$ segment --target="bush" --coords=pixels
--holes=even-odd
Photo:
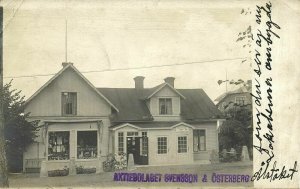
[[[76,167],[76,174],[89,174],[96,173],[96,168],[85,168],[82,166],[78,166],[80,167]]]
[[[69,175],[69,168],[65,168],[62,170],[56,170],[48,171],[48,176],[51,177],[61,176],[65,176]]]
[[[103,162],[103,169],[105,172],[109,172],[119,170],[123,170],[127,168],[127,161],[126,154],[124,153],[122,153],[118,155],[116,154],[110,154],[107,156],[107,160]]]

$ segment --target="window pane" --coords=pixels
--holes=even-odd
[[[239,105],[244,105],[245,103],[245,97],[236,97],[236,104]]]
[[[196,152],[198,151],[198,144],[199,146],[198,141],[198,132],[197,131],[199,130],[194,130],[193,133],[193,151]]]
[[[49,132],[48,139],[48,160],[65,160],[69,159],[69,132]]]
[[[124,152],[124,136],[123,132],[119,132],[118,135],[118,152],[119,154]]]
[[[185,136],[181,137],[178,137],[178,153],[186,153],[187,151],[187,137]]]
[[[205,130],[201,129],[202,130],[194,130],[193,133],[193,148],[194,152],[201,151],[205,151],[206,149],[206,135]]]
[[[172,99],[170,98],[160,98],[159,101],[159,113],[162,115],[171,115],[172,113]]]
[[[172,114],[172,102],[170,98],[166,99],[166,114],[170,114],[168,115]]]
[[[140,140],[142,140],[141,144],[142,142],[141,149],[141,155],[143,156],[147,156],[148,154],[148,143],[147,132],[142,132],[142,139]]]
[[[92,159],[97,157],[97,131],[78,131],[77,134],[77,158],[80,159]]]
[[[158,137],[158,141],[157,139],[158,143],[158,154],[163,154],[167,153],[167,137]]]
[[[71,92],[63,92],[62,95],[62,114],[65,115],[76,115],[77,113],[77,93]]]

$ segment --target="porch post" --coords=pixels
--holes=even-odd
[[[70,150],[69,151],[70,155],[69,153],[70,158],[69,169],[69,175],[76,175],[76,169],[75,158],[77,155],[77,143],[76,132],[75,130],[71,130],[70,132],[69,139],[69,146]]]
[[[104,172],[103,171],[103,169],[102,166],[103,168],[102,161],[103,163],[101,155],[102,151],[101,146],[102,142],[103,128],[103,123],[100,119],[98,122],[97,120],[97,131],[98,135],[97,140],[97,155],[98,163],[96,169],[96,173]]]
[[[47,177],[48,175],[47,165],[48,157],[48,124],[46,121],[44,124],[44,133],[43,142],[45,145],[45,152],[44,154],[45,160],[42,160],[41,165],[40,173],[40,177]]]

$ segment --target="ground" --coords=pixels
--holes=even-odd
[[[194,183],[162,182],[147,183],[147,182],[120,182],[113,181],[114,176],[114,172],[108,172],[97,174],[76,175],[72,176],[54,177],[48,177],[40,178],[38,174],[11,174],[9,178],[10,183],[10,187],[29,187],[27,188],[36,187],[107,187],[115,186],[118,187],[122,186],[131,187],[145,187],[149,186],[154,187],[160,186],[181,187],[183,188],[188,187],[202,187],[206,186],[215,187],[225,186],[230,187],[252,187],[254,183],[250,182],[244,182],[234,183],[232,182],[228,183],[224,183],[212,182],[212,174],[215,173],[219,174],[252,175],[253,165],[252,167],[252,162],[235,162],[233,163],[222,163],[207,165],[192,165],[170,166],[148,167],[139,167],[134,170],[125,172],[138,173],[150,173],[171,174],[179,174],[183,173],[188,174],[198,174],[198,182]],[[207,175],[208,182],[202,182],[202,179],[205,174]]]

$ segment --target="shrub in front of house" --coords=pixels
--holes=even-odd
[[[80,166],[76,167],[76,174],[89,174],[96,173],[96,168],[84,168],[83,166]]]
[[[65,176],[69,175],[69,168],[65,167],[63,167],[65,168],[61,170],[61,169],[54,170],[48,171],[48,176],[50,177]]]
[[[103,162],[103,170],[106,172],[116,171],[119,170],[123,170],[127,168],[127,160],[126,155],[125,153],[122,153],[118,154],[110,154],[107,156],[107,160]]]

